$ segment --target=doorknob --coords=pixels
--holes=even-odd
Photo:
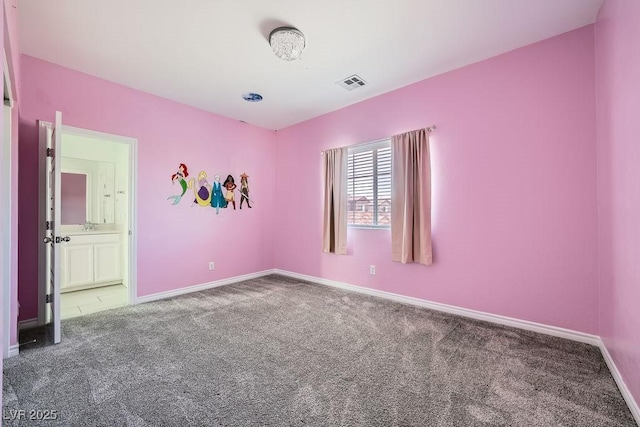
[[[44,237],[43,239],[43,243],[45,243],[45,244],[53,242],[53,239],[50,237]]]

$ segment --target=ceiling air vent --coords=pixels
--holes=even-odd
[[[364,81],[360,76],[353,74],[355,75],[353,75],[342,80],[336,83],[338,84],[344,88],[350,91],[361,87],[365,85],[366,85],[366,81]]]

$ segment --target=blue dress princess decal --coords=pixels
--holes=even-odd
[[[219,208],[226,208],[227,203],[225,200],[223,193],[219,175],[215,175],[213,184],[212,189],[211,206],[216,208],[216,214],[219,214]]]

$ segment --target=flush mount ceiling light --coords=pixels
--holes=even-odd
[[[278,27],[271,32],[269,38],[269,42],[276,56],[284,60],[290,61],[299,59],[305,46],[305,39],[303,34],[298,29],[291,27]]]

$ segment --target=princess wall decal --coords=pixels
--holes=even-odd
[[[226,202],[228,203],[232,203],[234,211],[236,209],[234,191],[237,187],[232,176],[233,175],[228,175],[228,176],[223,184],[223,186],[226,190],[225,197]]]
[[[216,174],[214,178],[214,182],[212,188],[211,207],[216,208],[216,214],[219,214],[219,208],[225,208],[227,204],[224,197],[223,192],[222,185],[220,182],[220,176]]]
[[[222,184],[220,175],[214,175],[213,184],[208,182],[208,175],[206,171],[202,170],[198,173],[197,178],[189,178],[188,166],[184,163],[179,163],[177,170],[171,177],[172,185],[179,185],[180,189],[180,194],[176,194],[168,197],[172,205],[178,205],[188,190],[193,190],[194,198],[191,206],[214,207],[217,216],[222,208],[227,208],[230,203],[236,211],[235,191],[239,190],[239,194],[240,200],[239,209],[242,209],[244,204],[249,208],[253,208],[254,201],[249,197],[249,185],[248,181],[249,175],[244,171],[240,176],[240,181],[239,188],[235,183],[233,175],[229,174]]]
[[[198,175],[197,184],[193,178],[189,182],[189,188],[193,188],[195,198],[192,205],[193,206],[197,205],[202,206],[209,206],[211,201],[211,186],[207,180],[207,173],[204,171],[200,171]]]
[[[185,193],[187,192],[188,186],[186,179],[189,175],[187,166],[183,163],[179,163],[178,171],[171,176],[171,180],[173,185],[175,185],[177,181],[181,188],[181,194],[177,195],[170,196],[166,199],[173,200],[172,205],[177,205],[181,200]]]
[[[249,209],[253,207],[250,204],[251,200],[249,197],[249,187],[248,180],[249,176],[246,173],[242,172],[244,173],[240,175],[241,179],[240,190],[241,199],[240,201],[239,208],[242,209],[242,206],[245,201]]]

